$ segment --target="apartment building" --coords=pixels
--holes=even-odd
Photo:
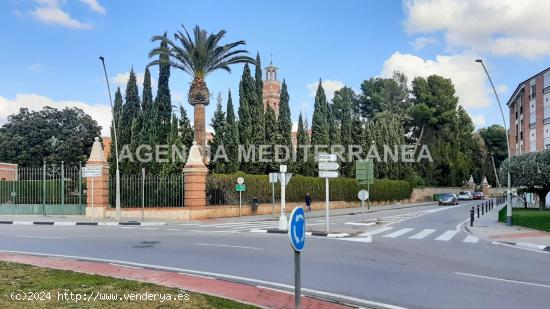
[[[510,127],[509,132],[510,148],[512,155],[516,155],[548,149],[550,149],[550,67],[520,83],[510,98],[507,103],[510,112],[509,121]]]

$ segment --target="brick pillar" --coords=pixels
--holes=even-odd
[[[99,138],[96,137],[88,160],[85,167],[98,166],[102,167],[102,175],[99,177],[86,177],[87,189],[87,198],[86,217],[92,217],[92,197],[93,195],[94,212],[94,218],[104,218],[105,210],[109,205],[109,165],[105,157]],[[92,191],[92,181],[93,183],[93,194]]]
[[[467,184],[467,186],[468,190],[472,191],[476,191],[475,190],[476,185],[473,179],[473,176],[471,175],[469,180]]]
[[[489,185],[486,177],[485,176],[481,184],[481,190],[483,194],[487,197],[489,196]]]
[[[206,179],[208,172],[208,170],[203,161],[203,159],[200,153],[200,147],[195,140],[192,147],[190,148],[188,160],[183,170],[184,176],[184,191],[185,189],[184,206],[187,207],[197,209],[204,209],[206,206]]]

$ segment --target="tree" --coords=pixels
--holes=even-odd
[[[499,175],[501,183],[507,183],[507,173],[510,172],[513,187],[522,187],[524,192],[531,192],[537,194],[539,201],[539,207],[542,211],[546,206],[546,196],[550,190],[550,150],[543,150],[545,151],[529,153],[512,157],[511,160],[504,160],[499,171]]]
[[[506,137],[506,130],[501,126],[496,124],[486,128],[482,128],[479,133],[485,145],[487,153],[487,159],[489,166],[487,175],[489,182],[494,183],[496,182],[496,178],[493,171],[492,162],[491,156],[493,156],[496,170],[498,170],[503,162],[508,156],[507,144]]]
[[[224,144],[228,158],[228,162],[226,164],[226,173],[233,173],[239,170],[238,153],[239,138],[238,131],[238,125],[236,121],[235,116],[234,109],[232,101],[231,91],[229,89],[228,95],[226,111],[226,127],[224,140]]]
[[[311,145],[330,145],[329,124],[328,119],[329,109],[325,93],[320,79],[315,98],[314,109],[312,122]]]
[[[218,70],[224,70],[231,73],[230,66],[239,63],[255,63],[254,59],[249,57],[246,50],[236,49],[238,46],[245,45],[245,41],[238,41],[223,45],[218,45],[227,32],[224,30],[209,35],[207,31],[196,26],[193,32],[193,38],[183,26],[184,33],[179,30],[174,36],[174,42],[165,36],[158,35],[153,37],[151,41],[159,41],[167,45],[153,49],[149,54],[149,58],[158,55],[167,56],[170,60],[161,59],[150,62],[150,65],[171,64],[169,65],[185,72],[191,76],[193,80],[189,89],[188,101],[194,108],[194,119],[195,140],[198,145],[205,146],[206,140],[205,113],[205,106],[209,104],[209,98],[210,94],[205,79],[208,75]]]
[[[170,56],[164,53],[160,53],[158,61],[159,68],[159,72],[157,92],[152,113],[152,117],[150,118],[151,130],[149,144],[154,145],[163,144],[167,141],[171,126],[172,108],[171,97],[171,93],[169,85],[170,73]],[[168,49],[168,45],[166,41],[161,40],[159,49],[165,50]],[[167,34],[165,33],[162,37],[167,38]]]
[[[135,154],[135,150],[140,143],[140,134],[142,126],[141,120],[141,105],[137,83],[136,76],[132,67],[126,88],[125,101],[123,106],[121,120],[120,122],[121,132],[119,140],[119,147],[122,149],[127,148],[131,154]],[[120,168],[122,173],[129,174],[134,174],[139,172],[140,166],[138,162],[133,162],[128,159],[120,161]]]
[[[289,96],[285,80],[283,80],[281,90],[279,108],[279,115],[277,119],[273,120],[277,122],[279,140],[278,143],[283,146],[286,146],[289,151],[287,154],[281,153],[281,158],[289,157],[288,162],[290,162],[293,154],[294,153],[293,149],[292,140],[291,133],[292,135],[292,126],[291,113],[289,105]],[[270,138],[267,131],[266,130],[266,139]],[[266,127],[267,125],[267,117],[266,120]]]
[[[257,97],[263,108],[263,81],[261,63],[259,52],[258,52],[256,57],[255,70],[255,77],[256,89]]]
[[[266,167],[267,172],[274,172],[278,171],[278,164],[275,160],[274,151],[275,147],[282,138],[280,137],[277,124],[275,111],[268,105],[265,115],[265,122],[266,128],[265,126],[266,139],[265,144],[270,146],[270,149],[268,155],[264,156],[269,162]]]
[[[352,138],[353,134],[352,111],[352,107],[348,105],[344,105],[341,111],[341,143],[345,150],[344,155],[344,162],[342,163],[341,170],[343,176],[350,177],[352,176],[353,166],[353,162],[348,162],[349,156],[349,147],[354,143]]]
[[[249,65],[245,65],[241,79],[239,85],[239,106],[238,111],[239,119],[238,123],[239,133],[239,140],[241,145],[249,145],[251,142],[252,131],[251,128],[251,114],[249,101],[249,97],[247,93],[249,91],[251,80]]]
[[[302,113],[300,113],[298,120],[297,136],[296,157],[296,165],[295,170],[296,168],[297,173],[306,176],[311,176],[307,168],[307,158],[304,154],[304,147],[309,146],[309,138],[308,138],[306,125],[304,124],[303,117]]]
[[[151,77],[149,67],[146,67],[144,75],[143,89],[142,96],[142,110],[145,115],[151,116],[151,112],[153,107],[153,97],[152,90]]]
[[[355,93],[351,88],[347,87],[343,87],[335,92],[332,101],[332,111],[334,118],[338,121],[342,121],[343,113],[349,109],[351,109],[351,115],[360,114],[359,102]]]
[[[187,153],[192,145],[192,143],[194,138],[193,129],[191,126],[190,121],[187,115],[187,113],[184,107],[180,105],[180,116],[178,125],[180,145],[186,147]]]
[[[45,106],[41,111],[30,111],[26,108],[21,108],[18,114],[10,115],[7,122],[0,129],[0,161],[17,163],[21,166],[42,166],[43,162],[58,163],[64,161],[65,165],[77,165],[81,162],[85,162],[88,158],[95,138],[100,136],[101,127],[88,115],[78,108],[67,108],[60,110]]]
[[[110,170],[110,174],[114,176],[116,172],[117,163],[116,156],[117,152],[115,147],[118,141],[115,141],[115,134],[118,140],[119,139],[121,130],[120,125],[121,112],[123,107],[123,101],[121,92],[118,86],[115,96],[114,104],[113,109],[113,118],[116,123],[117,132],[116,135],[112,123],[110,129],[110,133],[112,140],[110,144],[110,150],[108,159]],[[120,152],[120,145],[119,150]]]
[[[364,118],[371,119],[378,113],[382,111],[388,111],[396,114],[400,116],[404,115],[410,103],[409,97],[409,93],[407,85],[407,78],[401,72],[394,72],[393,77],[391,78],[373,78],[364,81],[361,85],[362,94],[359,96],[361,113]]]
[[[216,154],[220,151],[224,150],[224,138],[226,127],[226,122],[225,118],[226,116],[222,109],[222,100],[221,93],[219,93],[217,99],[216,109],[214,113],[211,125],[214,131],[212,140],[209,143],[211,154],[211,158],[215,158]],[[225,162],[222,162],[223,158],[219,158],[216,160],[212,160],[209,165],[210,170],[211,170],[215,173],[225,173]]]

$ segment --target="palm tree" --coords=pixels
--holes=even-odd
[[[218,70],[224,70],[231,73],[230,65],[241,63],[255,63],[255,60],[248,56],[248,51],[241,49],[236,49],[236,47],[247,44],[242,40],[223,45],[219,45],[226,32],[222,30],[215,34],[214,33],[208,34],[207,31],[196,25],[193,31],[193,37],[189,34],[186,28],[182,25],[184,32],[178,31],[174,35],[174,40],[170,40],[164,35],[155,35],[151,40],[161,42],[161,46],[152,50],[149,54],[150,58],[157,55],[161,56],[158,60],[152,61],[149,65],[155,65],[168,64],[172,67],[179,69],[190,75],[193,79],[189,89],[188,101],[194,108],[194,130],[195,134],[194,139],[198,145],[205,146],[206,142],[205,115],[205,106],[209,104],[209,90],[206,84],[205,79],[209,74]]]

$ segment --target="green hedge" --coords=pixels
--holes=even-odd
[[[269,203],[272,199],[272,188],[267,175],[250,175],[242,173],[236,173],[230,175],[220,174],[208,175],[207,188],[209,204],[213,205],[224,204],[237,204],[239,196],[235,189],[236,180],[239,176],[245,178],[246,190],[243,194],[243,202],[249,204],[253,198],[258,198],[260,203]],[[304,201],[305,195],[309,192],[313,201],[324,201],[325,197],[325,180],[317,177],[306,177],[297,175],[292,177],[286,188],[286,198],[287,202],[300,202]],[[396,201],[410,198],[413,187],[408,181],[396,180],[380,179],[382,180],[375,180],[374,184],[370,186],[370,199],[374,201]],[[330,198],[334,201],[358,201],[357,194],[359,190],[367,188],[367,185],[359,185],[355,179],[345,178],[330,179]],[[275,183],[275,198],[279,201],[280,183]]]
[[[45,200],[47,204],[56,204],[61,202],[62,189],[61,180],[47,180],[44,182],[41,180],[21,180],[17,181],[0,181],[0,204],[42,204],[44,200],[44,183],[46,196]],[[64,187],[64,199],[66,204],[78,204],[78,180],[77,182],[66,180]],[[17,195],[14,197],[10,194],[15,191]]]
[[[550,231],[550,210],[531,209],[517,208],[512,209],[512,224],[514,225],[526,227],[544,231]],[[506,207],[503,207],[499,212],[499,222],[506,222]]]

